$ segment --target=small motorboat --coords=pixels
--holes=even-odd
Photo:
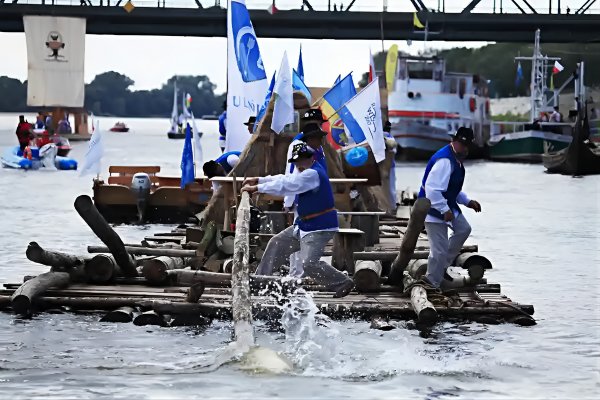
[[[119,122],[118,122],[109,130],[112,132],[128,132],[129,130],[125,123]]]
[[[65,170],[76,170],[78,165],[76,160],[67,157],[57,156],[57,146],[53,143],[49,143],[40,148],[34,147],[30,148],[31,152],[31,157],[24,157],[20,147],[16,146],[6,149],[0,160],[4,168],[9,168],[31,170],[36,170],[42,168],[52,170],[52,169]]]
[[[41,149],[45,145],[51,143],[55,144],[57,149],[57,155],[62,157],[66,157],[72,148],[68,139],[60,136],[55,133],[51,137],[45,129],[41,134],[42,135],[35,138],[35,145]]]

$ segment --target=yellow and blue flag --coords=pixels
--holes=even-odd
[[[351,73],[338,82],[328,91],[324,95],[320,106],[323,114],[329,121],[335,121],[339,119],[337,111],[341,109],[344,104],[354,96],[356,95],[356,90]]]

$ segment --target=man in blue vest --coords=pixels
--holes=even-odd
[[[239,161],[239,157],[242,152],[236,151],[232,151],[224,153],[216,159],[204,163],[203,168],[204,175],[210,179],[216,176],[226,176],[236,166]],[[213,190],[217,190],[220,186],[215,182],[212,183]]]
[[[427,164],[421,186],[419,197],[425,197],[431,201],[431,207],[425,220],[425,225],[430,245],[430,249],[425,280],[438,288],[442,286],[444,279],[452,280],[445,272],[458,255],[464,243],[469,236],[471,229],[458,204],[461,204],[481,213],[481,205],[476,201],[470,199],[462,189],[465,176],[463,161],[468,154],[468,149],[474,139],[473,129],[464,127],[460,127],[452,138],[452,142],[435,153]],[[453,230],[453,234],[448,239],[448,226]]]
[[[314,151],[302,142],[294,147],[290,160],[298,170],[298,174],[280,175],[245,179],[242,191],[266,193],[278,196],[293,195],[297,196],[297,216],[294,224],[276,235],[270,240],[256,272],[257,275],[272,275],[274,270],[288,263],[290,256],[298,250],[303,269],[303,276],[310,277],[330,290],[335,292],[334,297],[345,297],[353,288],[353,281],[344,274],[321,260],[325,246],[333,237],[338,228],[337,211],[334,206],[333,192],[327,174],[320,164],[314,160]]]
[[[219,127],[219,145],[221,149],[222,152],[224,152],[226,145],[226,136],[227,130],[226,132],[227,110],[227,101],[224,101],[223,106],[224,111],[222,113],[219,117],[218,119]]]

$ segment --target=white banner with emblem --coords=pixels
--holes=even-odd
[[[28,87],[27,106],[84,107],[84,71],[86,20],[82,18],[52,17],[37,16],[24,16],[23,20],[26,37],[28,60]]]

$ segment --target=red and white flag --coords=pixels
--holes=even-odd
[[[564,65],[563,67],[558,61],[555,61],[553,68],[553,74],[556,74],[560,72],[564,69]]]
[[[369,74],[368,81],[369,83],[373,81],[376,76],[375,66],[373,56],[370,49],[370,57]]]
[[[279,11],[277,7],[276,7],[274,3],[268,7],[267,11],[272,15]]]

